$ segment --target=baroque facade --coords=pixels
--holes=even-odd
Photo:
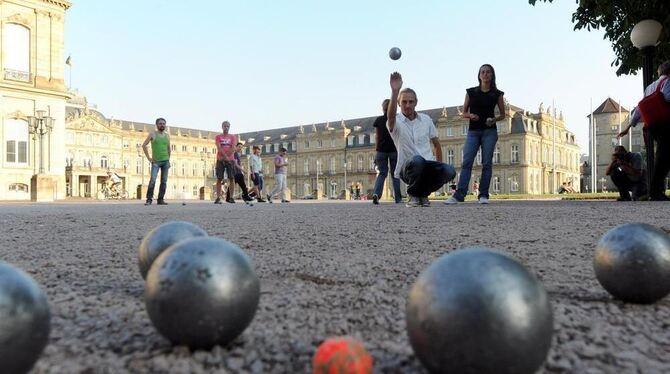
[[[31,193],[41,192],[39,196],[33,195],[33,200],[46,201],[65,198],[66,188],[64,169],[65,103],[69,96],[64,83],[64,23],[65,13],[72,3],[65,0],[2,0],[0,4],[0,38],[1,46],[0,71],[0,159],[0,200],[26,200],[31,198]],[[42,125],[43,135],[37,125],[36,118]]]
[[[319,123],[238,134],[245,155],[250,155],[252,146],[258,145],[263,153],[264,173],[268,189],[273,184],[272,159],[282,146],[288,149],[288,185],[293,198],[344,198],[351,187],[358,186],[364,196],[372,190],[377,173],[374,162],[375,151],[373,122],[376,116],[332,122]],[[562,182],[573,181],[575,186],[579,186],[579,150],[573,133],[566,129],[562,116],[554,116],[543,110],[533,113],[507,104],[508,117],[497,124],[499,139],[495,151],[491,192],[497,194],[539,194],[554,193]],[[68,196],[95,197],[106,177],[106,170],[114,171],[120,176],[131,197],[141,198],[149,178],[149,166],[139,147],[155,125],[106,118],[102,113],[90,107],[83,97],[71,99],[67,109],[64,161]],[[201,197],[209,199],[214,180],[215,132],[170,126],[168,117],[168,130],[171,136],[172,155],[167,199],[197,199]],[[421,111],[431,117],[437,126],[445,161],[455,166],[458,173],[462,163],[462,151],[468,124],[460,115],[459,106]],[[472,184],[481,173],[481,164],[477,160],[473,169]],[[382,197],[389,197],[388,182]],[[243,168],[248,168],[247,160],[243,157]],[[440,193],[444,193],[450,187],[444,186]]]

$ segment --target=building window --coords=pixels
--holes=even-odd
[[[333,157],[331,157],[330,160],[329,170],[331,174],[334,174],[336,171],[336,159]]]
[[[614,124],[611,126],[611,130],[614,131],[619,132],[619,126],[616,124]]]
[[[6,23],[4,30],[4,48],[3,52],[4,56],[4,78],[13,80],[31,82],[30,71],[30,30],[25,26],[13,23]]]
[[[182,145],[182,152],[187,152],[187,145]]]
[[[372,153],[370,156],[369,154],[369,161],[368,170],[373,171],[371,170],[375,170],[375,157]]]
[[[198,196],[198,186],[194,185],[193,188],[192,192],[193,196]]]
[[[510,190],[513,192],[518,192],[519,189],[518,178],[517,176],[512,176],[510,179]]]
[[[136,161],[136,174],[142,174],[142,159],[140,158],[139,157]]]
[[[265,144],[265,153],[271,153],[271,145],[269,144]]]
[[[333,137],[332,139],[331,137],[331,147],[335,148],[337,145],[337,138]]]
[[[365,134],[362,134],[358,135],[358,145],[364,145],[365,143]]]
[[[321,139],[318,139],[317,142],[317,148],[321,148],[323,147],[323,143]]]
[[[494,176],[493,179],[492,188],[494,192],[499,193],[500,191],[500,179],[498,176]]]
[[[304,144],[304,148],[307,149],[309,149],[309,140],[305,140]]]
[[[176,146],[175,144],[171,144],[171,151],[175,151],[176,153]]]
[[[29,192],[29,188],[27,184],[18,183],[14,183],[9,185],[9,191],[12,192],[20,192],[27,193]]]
[[[494,152],[493,159],[493,163],[496,164],[500,164],[500,150],[498,146],[496,146]]]
[[[107,169],[108,167],[108,157],[106,155],[102,155],[100,159],[100,167],[103,169]]]
[[[446,130],[448,138],[449,137],[453,137],[453,129],[450,125]]]
[[[103,145],[107,145],[108,143],[108,136],[104,135],[102,135],[101,138],[101,144]]]
[[[517,144],[511,146],[511,162],[514,163],[518,163],[519,161],[519,148]]]
[[[353,146],[354,144],[354,136],[348,136],[347,139],[347,145],[349,146]]]
[[[93,146],[93,139],[91,134],[86,134],[85,137],[85,145],[91,146],[92,144]]]
[[[463,135],[463,136],[467,135],[468,127],[469,126],[463,125],[462,127],[462,131],[461,135]]]
[[[279,152],[280,146],[280,144],[279,143],[275,143],[274,146],[274,150],[275,152]]]
[[[454,165],[454,150],[452,149],[448,149],[446,153],[447,153],[447,163],[451,165]]]
[[[197,169],[197,163],[193,163],[192,166],[192,176],[198,176]]]
[[[5,121],[6,157],[6,162],[17,165],[21,164],[26,165],[28,164],[28,141],[29,139],[28,124],[25,120],[10,119],[10,120]]]
[[[357,171],[363,171],[363,157],[362,155],[358,155],[357,158]]]
[[[303,163],[303,167],[304,175],[309,175],[309,160],[305,159]]]
[[[353,163],[351,157],[347,157],[346,161],[346,165],[347,171],[352,171],[353,169]]]
[[[611,144],[614,148],[614,146],[618,145],[618,138],[614,137],[612,138],[611,139]]]
[[[184,163],[186,162],[182,163],[181,168],[181,174],[182,176],[186,176],[186,163]]]
[[[374,134],[370,134],[369,136],[370,142],[370,144],[376,144],[376,136]]]

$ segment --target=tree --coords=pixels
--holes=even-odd
[[[630,39],[631,32],[636,23],[645,19],[653,19],[661,23],[663,27],[660,38],[660,43],[657,47],[655,61],[659,63],[670,59],[670,1],[666,0],[576,0],[578,6],[571,19],[575,25],[574,30],[587,29],[605,29],[604,39],[610,40],[616,57],[611,66],[617,66],[617,76],[635,74],[642,66],[642,57],[638,50],[633,45]],[[538,0],[530,0],[530,4],[534,6]],[[553,2],[553,0],[539,0],[543,2]]]

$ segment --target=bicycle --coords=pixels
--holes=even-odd
[[[122,188],[115,190],[111,190],[107,184],[103,184],[101,189],[98,191],[97,198],[100,200],[105,200],[112,199],[123,200],[127,199],[129,195],[127,190]]]

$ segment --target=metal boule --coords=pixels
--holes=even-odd
[[[512,258],[487,248],[466,248],[441,256],[421,273],[411,288],[407,301],[406,314],[407,330],[411,345],[417,357],[427,370],[434,373],[533,373],[543,364],[551,344],[553,329],[553,316],[549,299],[541,283],[526,269]]]
[[[138,249],[138,265],[143,279],[145,279],[153,261],[165,250],[170,246],[182,240],[208,235],[206,231],[200,227],[192,223],[180,221],[173,221],[164,223],[148,232],[143,239]]]
[[[0,373],[26,373],[31,369],[41,354],[48,341],[50,330],[50,310],[46,296],[37,283],[26,273],[6,263],[0,261]]]
[[[260,283],[250,259],[238,246],[225,240],[211,237],[199,237],[182,241],[170,247],[157,258],[148,273],[145,285],[145,301],[148,314],[153,324],[160,333],[174,344],[182,344],[194,348],[208,349],[217,344],[225,346],[243,332],[253,319],[259,303],[260,295]]]
[[[613,297],[626,302],[645,304],[653,303],[670,294],[670,236],[662,230],[651,225],[640,223],[630,223],[617,226],[604,234],[598,242],[594,253],[593,264],[595,274],[598,281]]]

